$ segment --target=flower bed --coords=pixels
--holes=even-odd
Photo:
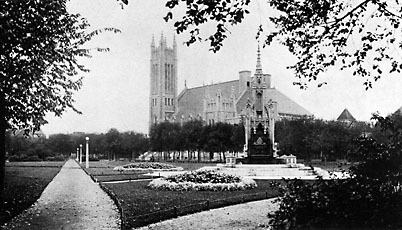
[[[189,191],[193,190],[198,191],[232,191],[250,189],[257,187],[257,185],[254,180],[250,179],[223,173],[207,170],[200,171],[194,171],[186,173],[170,176],[166,178],[159,178],[154,180],[149,183],[148,187],[154,189],[176,191]]]
[[[141,162],[137,163],[131,163],[126,165],[120,166],[115,167],[113,170],[122,171],[134,170],[141,171],[145,170],[158,171],[181,171],[184,169],[182,168],[167,164],[155,162]]]

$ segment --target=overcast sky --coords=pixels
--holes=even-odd
[[[157,43],[162,33],[167,37],[167,43],[171,47],[174,33],[172,24],[164,22],[162,18],[167,12],[164,6],[165,1],[131,0],[129,5],[122,8],[116,0],[72,0],[69,4],[70,11],[78,13],[87,18],[93,29],[113,26],[123,32],[119,34],[101,34],[90,43],[88,47],[108,47],[112,50],[107,53],[94,53],[93,58],[81,61],[92,71],[85,75],[82,89],[75,94],[76,108],[82,112],[81,116],[69,110],[59,119],[50,114],[46,117],[49,123],[42,128],[45,134],[81,132],[106,132],[111,128],[116,128],[120,131],[133,131],[146,133],[148,128],[150,77],[150,45],[153,34]],[[283,46],[275,45],[262,49],[261,55],[263,71],[272,75],[273,85],[280,91],[314,114],[316,118],[336,119],[346,107],[356,119],[366,121],[370,119],[372,113],[378,111],[383,115],[388,115],[402,106],[402,79],[399,75],[383,76],[368,92],[364,89],[363,80],[347,71],[342,72],[334,68],[322,75],[320,79],[328,81],[328,85],[319,88],[312,83],[307,90],[301,90],[292,84],[295,80],[293,72],[285,68],[296,61]],[[259,22],[264,21],[271,12],[263,9],[263,1],[253,1],[250,10],[252,15],[247,15],[244,23],[234,28],[230,28],[231,33],[218,53],[208,52],[208,43],[199,43],[188,47],[183,44],[187,35],[176,35],[178,46],[178,94],[183,88],[186,79],[188,88],[214,83],[238,79],[238,72],[244,70],[255,71],[257,43],[255,36]]]

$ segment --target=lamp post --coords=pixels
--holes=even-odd
[[[79,159],[79,148],[77,148],[76,151],[76,160],[78,163]]]
[[[81,165],[82,161],[82,144],[80,144],[80,153],[79,162]]]
[[[89,137],[87,137],[85,138],[86,142],[86,168],[89,168]]]

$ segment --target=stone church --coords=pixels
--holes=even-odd
[[[177,65],[178,61],[177,52],[177,45],[174,38],[172,47],[167,46],[166,38],[162,35],[157,45],[152,37],[151,48],[150,73],[150,113],[149,117],[150,125],[167,120],[173,122],[182,122],[195,119],[204,121],[207,125],[219,122],[239,123],[251,110],[255,117],[261,117],[265,116],[264,108],[268,104],[274,104],[275,109],[271,111],[277,119],[287,118],[292,119],[307,116],[313,116],[311,113],[271,85],[271,75],[263,73],[260,55],[260,50],[258,46],[257,55],[256,68],[254,72],[248,70],[240,71],[237,79],[230,81],[214,84],[190,88],[185,87],[183,91],[177,94]]]

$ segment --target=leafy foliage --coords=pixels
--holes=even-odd
[[[353,148],[353,139],[358,137],[364,134],[364,132],[369,132],[373,129],[368,124],[361,122],[356,122],[351,125],[336,121],[324,121],[319,119],[305,118],[306,119],[288,120],[283,120],[276,122],[275,139],[279,144],[280,154],[288,155],[292,154],[300,158],[308,160],[314,158],[328,158],[329,160],[344,159],[347,157],[347,153],[351,152]]]
[[[401,218],[402,212],[401,206],[402,192],[402,154],[400,146],[400,139],[394,139],[401,136],[401,127],[397,127],[391,118],[383,118],[378,115],[374,115],[378,125],[390,134],[389,139],[392,140],[388,144],[379,143],[374,139],[363,137],[356,139],[355,157],[360,163],[351,167],[349,171],[350,177],[346,179],[340,179],[324,180],[320,178],[315,182],[307,182],[299,180],[287,180],[285,186],[281,187],[280,209],[271,215],[270,222],[278,229],[303,229],[326,228],[367,228],[396,229],[402,226]]]
[[[24,161],[30,160],[29,157],[35,157],[39,160],[44,160],[63,159],[70,156],[71,153],[75,153],[80,144],[83,146],[84,155],[85,153],[85,137],[89,136],[90,153],[95,155],[99,158],[113,158],[113,154],[117,158],[126,158],[130,159],[138,156],[148,150],[148,138],[143,134],[130,131],[120,133],[117,129],[112,129],[107,134],[87,134],[83,133],[65,134],[57,134],[51,135],[47,138],[41,135],[26,136],[21,132],[13,134],[11,131],[7,132],[6,150],[9,160]],[[97,160],[90,156],[90,160]],[[109,134],[111,132],[114,134]]]
[[[176,28],[176,32],[179,34],[189,29],[190,37],[186,44],[189,45],[195,42],[204,40],[210,42],[211,51],[217,52],[223,45],[223,40],[227,38],[227,34],[229,31],[227,27],[235,25],[243,21],[245,14],[250,13],[246,8],[249,4],[251,0],[237,0],[233,1],[227,0],[219,0],[215,1],[205,0],[192,1],[184,0],[168,0],[165,6],[171,10],[181,3],[186,3],[186,11],[181,21],[175,21],[174,27]],[[200,26],[210,20],[216,22],[216,30],[214,34],[210,35],[207,39],[203,39],[200,35]],[[167,22],[172,19],[174,14],[170,10],[164,18]]]
[[[52,112],[59,117],[66,108],[70,108],[78,112],[74,107],[73,92],[79,90],[82,84],[82,78],[75,75],[90,71],[78,63],[78,57],[90,57],[90,50],[81,47],[99,33],[103,31],[119,32],[119,30],[109,28],[88,33],[89,23],[78,14],[69,14],[66,9],[66,0],[58,1],[31,1],[3,1],[0,5],[0,13],[2,22],[0,28],[2,32],[0,46],[2,51],[0,56],[1,96],[5,101],[5,113],[1,118],[8,122],[9,128],[22,129],[33,129],[38,130],[40,126],[45,123],[44,117],[47,112]],[[106,51],[108,50],[99,48],[98,51]]]
[[[364,85],[367,89],[372,87],[373,81],[377,81],[384,73],[400,73],[402,69],[402,62],[398,53],[402,49],[401,30],[402,10],[400,0],[370,0],[350,1],[332,0],[305,0],[299,1],[269,0],[265,7],[276,10],[268,20],[276,26],[275,32],[264,31],[265,24],[256,25],[257,38],[262,37],[268,45],[276,38],[287,47],[290,52],[298,58],[298,62],[289,68],[294,70],[298,80],[294,84],[306,89],[308,82],[318,79],[319,75],[333,66],[341,69],[351,69],[354,75],[359,75],[365,79]],[[174,18],[172,10],[182,4],[187,10],[183,13],[176,13],[182,18],[177,19],[174,26],[178,34],[189,31],[189,37],[187,45],[200,41],[209,40],[211,50],[215,52],[221,49],[229,31],[228,27],[242,23],[245,15],[249,13],[249,0],[216,0],[212,1],[202,0],[198,1],[190,0],[168,0],[166,6],[169,11],[164,19],[168,21]],[[217,29],[210,35],[201,35],[201,25],[210,23]],[[319,82],[317,86],[321,86],[327,82]]]
[[[0,38],[0,162],[0,197],[4,182],[5,138],[4,139],[6,129],[31,131],[39,130],[41,125],[47,123],[44,116],[48,113],[53,113],[57,116],[61,116],[62,112],[69,108],[75,111],[79,112],[73,105],[73,93],[81,88],[83,78],[76,75],[89,71],[83,65],[79,64],[79,57],[90,57],[90,50],[83,46],[102,31],[121,32],[117,29],[109,28],[87,32],[89,25],[87,21],[78,14],[70,14],[66,8],[66,0],[50,1],[26,0],[28,1],[0,1],[0,30],[2,34]],[[95,48],[101,53],[109,50],[104,48]]]
[[[201,150],[207,152],[214,153],[214,152],[237,151],[241,150],[244,143],[244,130],[243,126],[233,125],[225,123],[217,123],[210,125],[205,125],[200,121],[189,121],[181,125],[178,123],[165,122],[153,125],[150,132],[150,146],[153,151],[179,151],[186,150],[190,152],[194,152],[197,151],[199,155]]]

